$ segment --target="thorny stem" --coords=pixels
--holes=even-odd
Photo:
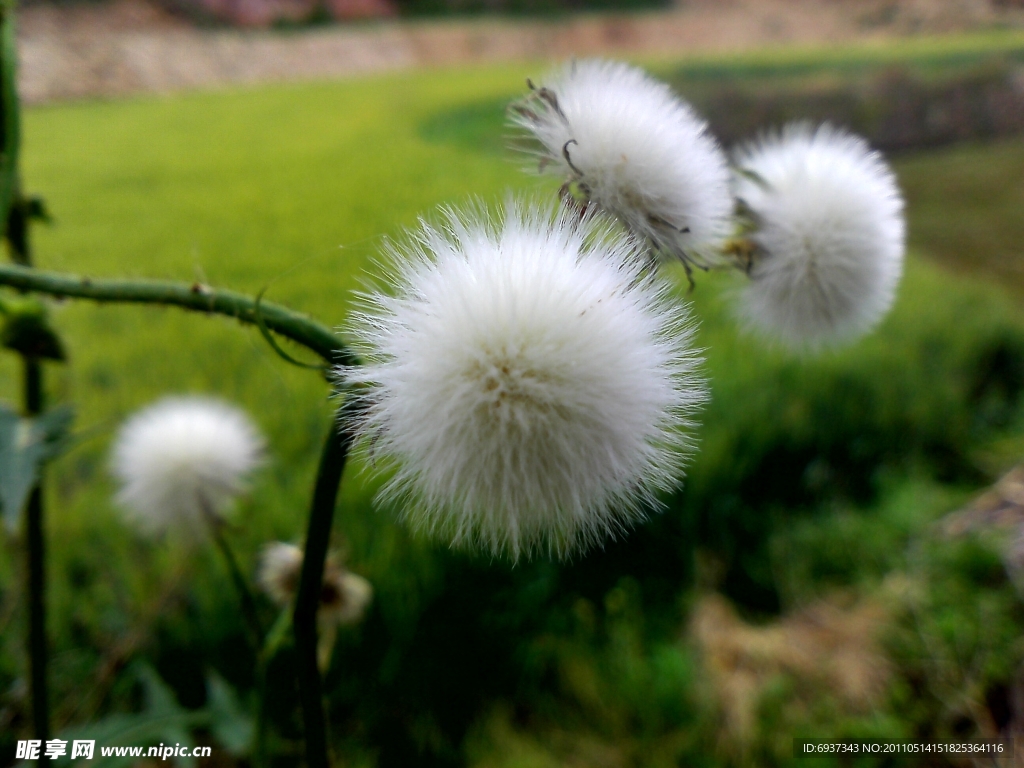
[[[355,365],[358,360],[333,331],[308,317],[272,302],[260,301],[258,306],[255,298],[232,291],[212,288],[198,283],[146,280],[99,279],[31,269],[15,265],[0,265],[0,284],[21,290],[42,293],[57,297],[82,298],[104,303],[137,303],[175,306],[188,310],[232,317],[244,323],[258,325],[261,320],[267,328],[315,352],[329,364]]]
[[[298,677],[304,724],[308,768],[329,768],[326,726],[317,653],[317,616],[321,598],[323,574],[338,491],[346,460],[353,438],[349,424],[357,401],[349,397],[344,403],[331,425],[323,447],[314,489],[299,586],[295,604],[293,622],[298,662]]]
[[[32,489],[25,510],[25,525],[28,578],[30,682],[34,731],[37,739],[46,740],[50,734],[48,695],[48,653],[46,636],[46,599],[44,512],[42,489],[42,469],[40,475]],[[20,265],[19,269],[31,271],[31,254],[28,237],[28,220],[24,209],[17,198],[9,210],[6,232],[12,258]],[[42,364],[38,358],[25,355],[23,359],[24,381],[24,410],[27,416],[38,416],[44,409],[44,392]]]
[[[47,678],[48,656],[46,637],[46,600],[44,514],[41,469],[40,475],[30,493],[25,510],[25,523],[28,577],[30,682],[34,731],[37,739],[47,740],[50,733]],[[24,380],[24,409],[27,416],[37,416],[43,412],[43,377],[42,364],[37,357],[23,356]],[[7,228],[7,236],[13,257],[28,270],[31,260],[28,239],[28,227],[21,208],[16,205],[11,208]]]
[[[18,268],[30,271],[31,259],[28,236],[29,216],[20,194],[18,161],[20,152],[20,106],[18,98],[16,71],[16,40],[12,4],[3,3],[0,7],[0,222],[9,245],[12,259],[23,266]],[[31,491],[25,511],[25,523],[28,579],[30,680],[33,724],[36,738],[42,740],[49,739],[50,729],[47,687],[47,656],[45,602],[45,559],[44,514],[41,480],[37,480]],[[36,416],[42,412],[44,392],[41,363],[37,358],[25,355],[24,360],[24,409],[27,415]]]
[[[163,281],[96,279],[29,269],[23,266],[0,265],[0,283],[19,290],[112,303],[147,303],[177,306],[187,310],[225,315],[275,332],[314,351],[328,364],[356,365],[359,360],[331,330],[311,319],[284,307],[230,291],[214,289],[203,285]],[[320,675],[317,660],[317,636],[316,619],[322,585],[323,570],[339,483],[352,438],[333,425],[325,444],[313,497],[306,551],[294,615],[294,628],[299,661],[299,683],[306,734],[307,761],[310,768],[329,768]],[[214,537],[226,560],[240,595],[247,593],[239,586],[245,584],[227,542],[214,525]],[[259,734],[257,747],[260,763],[266,760],[265,734]],[[261,677],[265,676],[270,659],[260,655]],[[246,609],[251,630],[256,628],[255,610]],[[263,710],[261,726],[267,726]],[[251,600],[243,597],[243,606]]]

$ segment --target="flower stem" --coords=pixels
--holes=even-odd
[[[47,681],[47,662],[45,580],[45,541],[43,529],[43,509],[41,485],[37,483],[32,489],[26,508],[26,537],[27,541],[29,608],[29,646],[32,713],[35,738],[46,741],[50,735]]]
[[[317,653],[317,616],[320,604],[323,575],[337,496],[347,456],[353,440],[352,432],[348,427],[356,401],[348,398],[331,426],[323,447],[313,495],[299,586],[295,604],[293,621],[297,654],[300,697],[303,713],[308,768],[329,768],[326,726]]]
[[[257,671],[258,705],[252,761],[255,768],[270,768],[270,757],[268,753],[269,732],[270,728],[268,706],[268,678],[270,665],[291,630],[292,618],[290,611],[286,608],[281,613],[265,638],[258,658]]]
[[[28,237],[29,218],[28,211],[21,198],[19,168],[21,122],[16,73],[17,61],[13,5],[4,3],[0,11],[0,223],[10,248],[11,257],[23,270],[31,271],[31,254]],[[28,580],[30,681],[34,732],[37,739],[49,739],[50,730],[47,687],[47,658],[45,596],[45,558],[44,515],[41,479],[37,479],[28,499],[25,522]],[[24,371],[24,410],[28,416],[38,416],[43,410],[43,384],[41,363],[37,358],[27,355],[23,357]]]
[[[53,296],[88,299],[103,303],[138,303],[176,306],[187,310],[233,317],[244,323],[259,325],[261,320],[268,329],[310,349],[331,364],[355,365],[359,361],[333,331],[308,317],[277,304],[256,299],[233,291],[212,288],[198,283],[146,280],[98,279],[32,269],[17,265],[0,265],[0,284],[21,290],[48,294]]]
[[[25,527],[27,558],[28,584],[30,683],[34,732],[37,739],[47,740],[50,733],[47,678],[48,656],[46,637],[46,601],[44,511],[42,491],[42,469],[40,475],[31,491],[25,510]],[[23,400],[26,416],[37,416],[42,413],[44,405],[43,371],[41,361],[35,357],[23,356],[24,383]],[[28,223],[22,207],[16,204],[9,211],[6,235],[14,259],[26,269],[30,269],[31,259],[28,237]]]
[[[210,529],[215,544],[223,557],[239,599],[251,646],[255,653],[259,654],[263,643],[264,633],[263,625],[259,615],[258,605],[224,532],[224,523],[205,500],[201,498],[200,506]]]

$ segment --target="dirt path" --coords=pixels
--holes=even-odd
[[[551,21],[473,20],[363,23],[286,33],[196,29],[142,0],[115,0],[109,3],[64,7],[29,7],[21,13],[19,39],[21,55],[20,90],[27,103],[203,88],[268,81],[331,78],[402,69],[518,59],[560,59],[575,55],[685,54],[690,52],[735,50],[777,44],[833,42],[959,30],[999,24],[1024,24],[1024,7],[1011,0],[905,0],[692,0],[671,11],[632,15],[586,15]]]

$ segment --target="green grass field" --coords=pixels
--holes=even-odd
[[[650,677],[692,685],[691,659],[678,643],[694,583],[693,552],[712,553],[725,570],[716,585],[752,616],[763,618],[835,589],[872,591],[890,572],[907,567],[903,548],[937,516],[1024,455],[1024,312],[1024,138],[900,157],[894,161],[907,197],[912,254],[896,310],[875,335],[846,351],[799,361],[735,331],[727,304],[728,278],[701,279],[694,296],[714,392],[688,485],[660,517],[622,543],[570,565],[491,563],[407,536],[393,509],[372,508],[373,483],[355,466],[345,481],[337,542],[378,591],[374,610],[364,630],[343,636],[329,686],[340,748],[350,764],[408,765],[409,755],[433,755],[424,765],[558,765],[559,741],[504,740],[488,725],[507,701],[527,707],[538,733],[594,730],[645,765],[669,765],[683,753],[699,764],[716,764],[696,733],[706,714],[687,692],[660,691],[652,704],[644,699]],[[25,114],[24,180],[29,191],[45,196],[56,223],[33,230],[37,266],[95,276],[140,276],[197,281],[268,296],[334,326],[343,325],[355,291],[375,274],[382,243],[437,208],[478,198],[498,204],[510,191],[552,196],[558,183],[521,173],[523,162],[503,150],[501,103],[542,66],[508,66],[37,108]],[[202,670],[212,665],[244,692],[252,686],[228,580],[211,551],[141,541],[120,524],[106,470],[106,448],[121,418],[165,393],[215,393],[247,407],[270,439],[271,459],[240,508],[234,537],[247,563],[266,540],[300,540],[314,464],[332,407],[325,382],[280,360],[254,330],[176,310],[63,303],[54,311],[69,352],[69,365],[47,367],[50,400],[74,403],[82,441],[48,475],[56,717],[58,724],[81,723],[132,705],[131,678],[92,679],[118,638],[138,630],[137,656],[153,661],[187,707],[202,704]],[[11,539],[0,560],[0,688],[11,688],[19,666],[18,545]],[[571,682],[549,683],[561,646],[594,649],[582,684],[622,699],[621,711],[593,713]],[[922,57],[1020,49],[1020,38],[997,36],[917,46]],[[634,665],[609,682],[596,672],[618,641],[628,643]],[[776,62],[895,57],[894,48],[844,53],[800,52]],[[883,715],[855,720],[862,732],[910,733],[888,724],[900,708],[893,702]],[[0,357],[0,398],[18,398],[16,360]],[[590,604],[602,629],[585,637],[567,617]],[[611,594],[634,594],[633,625],[609,602]],[[989,650],[1005,667],[1021,653],[1013,643]],[[1002,624],[1013,627],[1020,611],[999,604]],[[294,728],[285,710],[278,729]],[[991,680],[1007,673],[993,661]],[[732,61],[740,71],[756,59]],[[704,70],[731,66],[717,59]]]

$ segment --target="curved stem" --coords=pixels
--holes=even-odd
[[[103,303],[145,303],[175,306],[188,310],[232,317],[244,323],[257,325],[261,322],[269,329],[317,353],[329,364],[356,365],[358,360],[333,331],[308,317],[279,305],[232,291],[212,288],[198,283],[146,280],[98,279],[31,269],[16,265],[0,265],[0,284],[21,290],[42,293],[57,297],[83,298]]]
[[[352,430],[346,428],[356,401],[349,398],[339,411],[336,420],[331,426],[323,447],[312,501],[299,587],[295,603],[293,623],[296,643],[300,697],[303,713],[308,768],[329,768],[326,726],[317,653],[317,616],[321,598],[323,574],[338,491],[347,456],[353,440]]]

